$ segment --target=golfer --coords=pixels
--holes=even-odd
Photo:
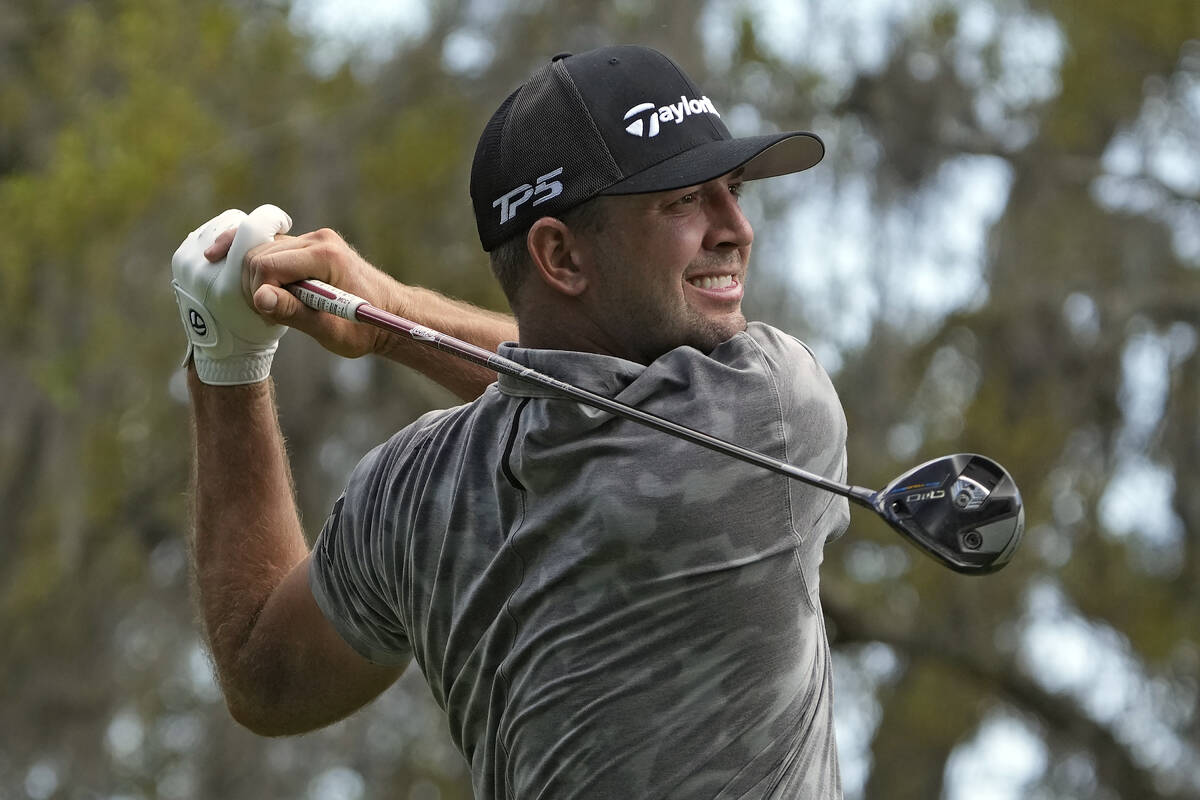
[[[236,720],[265,736],[304,732],[343,718],[373,699],[415,661],[447,716],[451,737],[468,762],[477,798],[841,798],[833,720],[830,653],[817,589],[823,546],[848,525],[847,500],[547,393],[380,331],[304,308],[283,286],[309,276],[340,286],[382,307],[566,381],[835,479],[846,477],[845,418],[830,380],[803,343],[741,314],[754,231],[738,205],[743,182],[808,169],[824,154],[819,138],[801,131],[734,140],[722,122],[722,109],[664,55],[644,47],[622,46],[554,57],[503,102],[481,133],[470,185],[479,237],[515,317],[486,312],[391,280],[330,231],[283,237],[291,220],[274,206],[224,213],[190,235],[173,258],[174,285],[190,347],[187,361],[195,430],[194,562],[203,622],[227,703]],[[268,374],[282,326],[297,327],[340,355],[382,354],[425,372],[469,402],[422,416],[366,455],[353,472],[309,553],[298,518]]]

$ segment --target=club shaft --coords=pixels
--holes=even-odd
[[[354,321],[360,321],[400,335],[407,335],[416,341],[494,371],[551,391],[561,396],[651,428],[844,497],[873,510],[876,493],[869,489],[840,483],[763,454],[695,430],[612,399],[564,382],[479,347],[382,310],[351,294],[314,279],[308,279],[291,284],[287,288],[308,306]]]

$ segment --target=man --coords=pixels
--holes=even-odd
[[[415,659],[445,711],[480,798],[840,798],[833,729],[829,650],[816,589],[823,545],[848,523],[846,500],[522,385],[414,344],[304,308],[282,286],[306,276],[327,280],[389,310],[502,353],[543,372],[835,478],[845,476],[845,421],[834,390],[807,348],[791,337],[744,318],[740,309],[754,231],[737,204],[743,181],[809,168],[824,152],[817,137],[801,132],[733,140],[713,104],[667,57],[644,47],[614,47],[553,59],[502,104],[481,135],[470,181],[479,234],[516,315],[513,321],[395,282],[368,265],[331,231],[272,239],[291,222],[274,207],[222,215],[189,237],[173,260],[180,306],[196,357],[189,375],[196,435],[195,561],[203,620],[229,707],[238,721],[267,736],[309,730],[343,717],[377,696]],[[301,329],[343,356],[382,353],[425,372],[472,402],[422,417],[363,458],[309,554],[300,530],[267,376],[278,330],[263,319]]]

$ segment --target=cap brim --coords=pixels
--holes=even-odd
[[[822,159],[825,149],[822,140],[814,134],[805,132],[791,132],[746,138],[712,141],[678,154],[621,181],[600,192],[606,195],[637,194],[670,190],[700,184],[744,166],[743,180],[753,180],[797,172],[810,168]]]

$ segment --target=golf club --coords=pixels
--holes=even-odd
[[[361,298],[313,278],[286,287],[306,305],[351,321],[364,322],[394,333],[407,335],[415,340],[494,371],[555,391],[560,395],[844,497],[871,510],[916,547],[953,570],[971,575],[995,572],[1011,560],[1024,532],[1024,512],[1019,490],[1009,473],[997,462],[977,454],[957,454],[931,460],[900,475],[879,491],[840,483],[556,379],[486,350],[374,307]]]

